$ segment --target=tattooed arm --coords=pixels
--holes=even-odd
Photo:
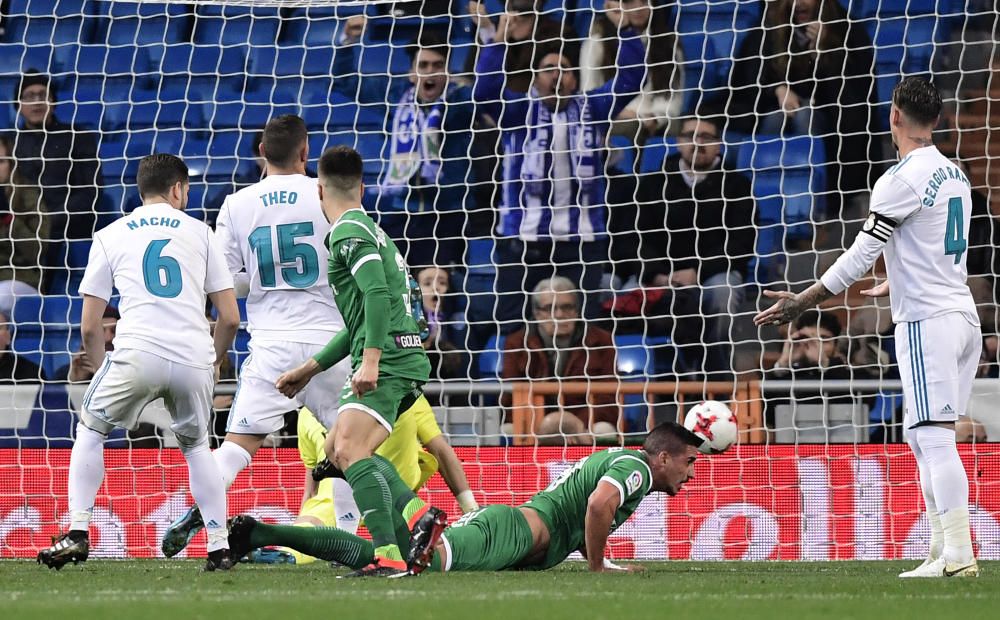
[[[764,291],[764,296],[779,300],[769,308],[757,314],[754,318],[754,323],[758,326],[791,322],[803,312],[832,297],[834,294],[825,287],[822,281],[818,281],[806,290],[798,294],[785,291]]]

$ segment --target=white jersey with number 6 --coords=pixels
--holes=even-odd
[[[872,192],[869,218],[864,229],[875,237],[888,236],[884,254],[889,281],[892,318],[895,323],[914,322],[952,312],[962,312],[974,326],[979,324],[974,300],[968,287],[966,262],[972,205],[970,184],[964,173],[933,146],[914,150],[878,180]]]
[[[95,234],[87,267],[79,288],[81,293],[107,300],[112,298],[112,288],[117,288],[121,297],[119,309],[121,315],[114,342],[115,349],[136,349],[179,363],[209,369],[216,358],[205,312],[206,294],[233,288],[233,280],[213,233],[207,225],[164,203],[157,203],[140,207]]]
[[[343,329],[343,321],[336,307],[326,276],[328,255],[325,238],[330,228],[319,202],[317,180],[303,175],[271,175],[229,196],[224,202],[217,220],[216,230],[231,273],[236,274],[245,270],[250,282],[247,304],[249,331],[255,340],[261,339],[325,345],[335,333]]]

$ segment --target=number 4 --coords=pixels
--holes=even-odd
[[[961,197],[952,197],[948,203],[948,209],[946,229],[944,241],[945,251],[945,255],[954,255],[954,264],[959,264],[962,256],[967,249],[968,244],[964,232],[964,213]]]

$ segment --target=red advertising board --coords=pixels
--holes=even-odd
[[[675,498],[653,493],[612,537],[611,554],[618,558],[675,559],[885,559],[923,556],[929,536],[912,455],[905,445],[811,446],[742,446],[726,454],[701,458],[694,478]],[[164,527],[191,504],[184,461],[177,450],[106,450],[107,476],[96,501],[92,534],[92,557],[156,557]],[[31,557],[68,523],[66,481],[70,452],[66,449],[0,449],[0,557]],[[457,448],[480,503],[520,503],[548,484],[565,466],[590,452],[585,448]],[[252,468],[240,474],[229,493],[229,513],[249,513],[274,522],[290,522],[299,507],[304,470],[294,449],[277,449],[258,452]],[[970,480],[970,508],[979,557],[1000,560],[1000,444],[981,444],[959,446]],[[434,477],[423,494],[454,517],[459,509],[439,476]],[[188,549],[194,557],[205,553],[201,534]]]

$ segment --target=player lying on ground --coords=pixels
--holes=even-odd
[[[189,170],[180,158],[160,153],[141,159],[136,180],[143,205],[96,233],[80,289],[83,296],[82,333],[86,355],[98,370],[86,391],[70,462],[68,488],[71,530],[38,554],[37,561],[57,570],[68,562],[86,561],[89,551],[89,525],[96,496],[104,476],[103,443],[112,429],[134,427],[147,403],[163,397],[172,421],[171,426],[188,466],[191,492],[206,513],[208,536],[206,571],[231,568],[227,542],[225,489],[221,475],[209,449],[208,432],[214,383],[240,323],[232,277],[210,228],[182,212],[188,203]],[[115,287],[120,293],[121,320],[118,324],[112,353],[105,353],[102,317]],[[213,338],[204,312],[207,295],[220,313]]]
[[[421,387],[429,378],[430,364],[421,342],[420,329],[411,313],[408,268],[393,242],[364,211],[361,204],[363,163],[360,154],[349,147],[341,146],[326,150],[319,159],[319,197],[326,218],[332,225],[328,238],[329,251],[328,280],[347,327],[321,350],[296,368],[281,375],[275,385],[286,397],[293,397],[306,387],[312,378],[350,354],[353,374],[341,393],[337,419],[324,447],[328,458],[345,476],[375,544],[373,561],[351,576],[389,576],[406,572],[406,564],[399,548],[408,544],[413,525],[427,513],[432,516],[433,527],[425,533],[432,541],[440,536],[447,518],[442,511],[426,506],[400,478],[393,464],[374,452],[387,438],[397,418],[422,395]]]
[[[931,138],[943,105],[936,87],[918,77],[906,77],[893,90],[890,121],[892,139],[902,160],[882,175],[872,190],[869,217],[852,245],[818,281],[801,293],[764,291],[778,302],[753,318],[758,326],[792,321],[805,310],[844,291],[869,271],[882,253],[889,280],[862,293],[874,297],[889,295],[906,410],[904,420],[905,437],[914,453],[931,530],[930,554],[921,566],[898,575],[903,578],[924,577],[979,576],[972,545],[968,506],[968,479],[956,447],[955,420],[965,414],[981,354],[982,338],[976,305],[967,284],[966,252],[972,205],[970,183],[962,171],[938,151]]]
[[[604,560],[608,537],[633,514],[643,498],[655,490],[673,496],[692,477],[701,439],[677,423],[664,423],[649,433],[641,450],[615,449],[600,451],[577,462],[545,489],[520,506],[493,505],[468,514],[446,529],[438,542],[432,545],[422,533],[430,524],[417,522],[408,555],[408,571],[414,575],[428,568],[444,571],[496,571],[512,569],[546,569],[558,565],[577,549],[584,554],[592,571],[601,572],[608,568]],[[244,515],[233,520],[229,541],[235,555],[266,545],[281,545],[353,568],[367,565],[375,557],[372,542],[333,528],[302,528],[264,524]],[[427,514],[420,521],[432,519]]]
[[[463,512],[467,513],[478,509],[463,468],[457,456],[442,434],[426,397],[422,397],[398,419],[389,437],[376,452],[394,464],[402,480],[416,492],[423,487],[431,476],[440,469],[442,476],[455,496]],[[317,482],[314,478],[312,470],[325,459],[324,448],[327,431],[306,407],[299,412],[297,431],[300,456],[306,469],[303,499],[299,514],[294,525],[298,527],[337,527],[352,534],[357,531],[358,518],[344,512],[333,496],[332,478],[324,478]],[[288,563],[303,564],[313,562],[317,559],[290,548],[282,550],[263,549],[249,556],[250,561],[264,563]],[[354,529],[343,528],[342,523],[354,524]]]

